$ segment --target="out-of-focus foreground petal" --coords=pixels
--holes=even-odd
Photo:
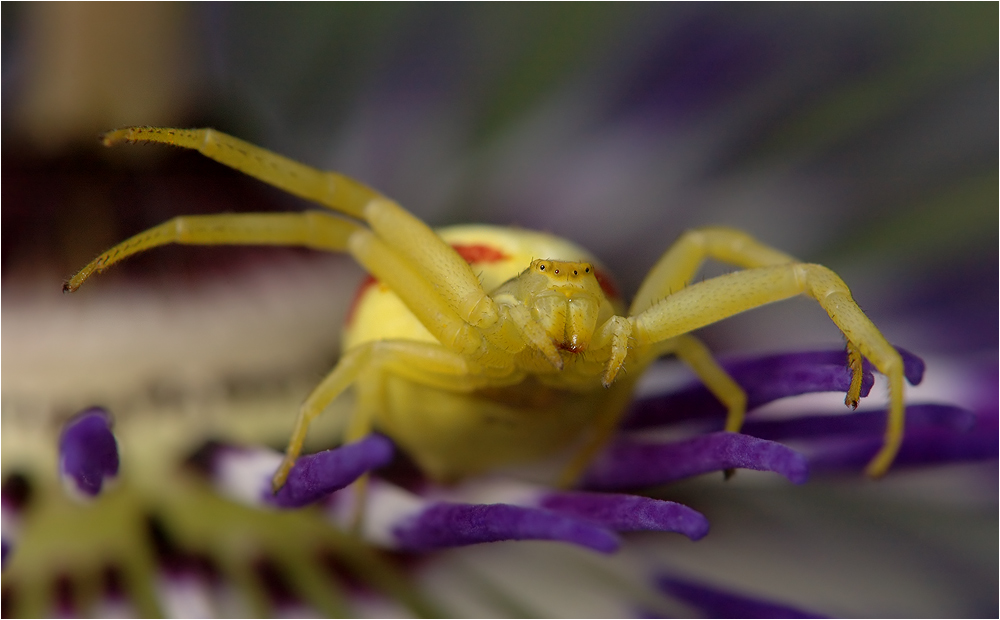
[[[65,487],[72,495],[87,498],[91,498],[99,494],[106,485],[118,475],[119,461],[117,442],[111,431],[110,415],[104,409],[92,408],[81,413],[65,425],[59,444],[60,469]]]
[[[291,470],[284,486],[276,494],[271,487],[271,480],[282,459],[282,454],[269,449],[233,446],[212,442],[203,447],[192,460],[210,479],[222,494],[252,506],[272,506],[282,508],[298,508],[321,500],[350,484],[366,473],[390,462],[394,452],[393,443],[382,435],[372,434],[358,441],[335,448],[300,457]]]
[[[664,592],[690,605],[702,613],[705,618],[823,618],[827,616],[770,601],[729,592],[723,589],[668,575],[661,575],[656,580],[657,587]]]
[[[846,392],[850,386],[851,375],[845,350],[830,350],[777,354],[723,362],[723,366],[734,380],[746,391],[748,412],[782,398],[809,393],[837,391]],[[694,381],[682,389],[639,399],[632,406],[629,414],[623,424],[623,428],[644,428],[693,419],[717,419],[720,425],[726,414],[726,409],[701,381]],[[925,365],[920,358],[901,348],[897,348],[904,360],[904,375],[911,384],[916,385],[922,381]],[[871,364],[865,360],[861,391],[861,397],[867,396],[874,382]]]
[[[659,443],[626,439],[616,441],[597,458],[585,475],[582,486],[591,489],[605,490],[635,488],[654,486],[709,472],[743,468],[780,473],[794,483],[801,484],[808,478],[808,466],[804,456],[781,444],[736,433],[718,432],[671,443]]]

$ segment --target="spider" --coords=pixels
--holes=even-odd
[[[325,251],[350,253],[372,276],[360,290],[347,324],[342,358],[302,404],[284,458],[272,481],[279,490],[299,455],[311,421],[348,387],[355,386],[357,401],[344,438],[352,442],[377,429],[390,437],[433,479],[447,482],[503,466],[566,453],[559,483],[570,487],[615,431],[642,371],[661,355],[673,354],[686,363],[727,408],[726,431],[740,431],[747,397],[691,331],[752,308],[802,294],[815,299],[845,335],[852,380],[844,403],[856,408],[861,385],[863,356],[888,378],[890,405],[883,446],[865,469],[874,478],[886,473],[901,445],[904,417],[902,359],[854,301],[843,280],[825,266],[803,263],[732,228],[703,228],[687,232],[653,265],[627,310],[600,262],[574,243],[543,233],[484,225],[455,226],[435,231],[387,197],[342,174],[317,170],[215,130],[130,127],[105,133],[103,144],[159,142],[197,150],[209,158],[337,212],[230,214],[177,217],[130,238],[100,255],[64,284],[64,291],[74,291],[90,276],[131,255],[165,244],[253,244],[303,246]],[[704,261],[710,258],[741,267],[739,271],[691,284]]]

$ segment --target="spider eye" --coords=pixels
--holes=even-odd
[[[558,274],[559,272],[558,268],[557,270],[556,268],[554,271],[555,274]]]
[[[540,271],[544,271],[545,270],[545,266],[544,264],[540,264],[538,268],[539,268]]]
[[[588,267],[585,269],[585,273],[589,273],[590,271],[590,267]]]
[[[578,275],[578,271],[576,270],[574,270],[573,273],[574,276]]]

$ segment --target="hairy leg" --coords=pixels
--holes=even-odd
[[[884,474],[894,459],[902,440],[904,416],[903,393],[903,366],[901,356],[887,341],[854,301],[848,288],[834,272],[820,265],[797,263],[750,269],[718,277],[689,286],[657,302],[634,318],[634,335],[641,344],[652,344],[678,336],[758,306],[803,294],[816,299],[848,340],[850,350],[858,351],[889,379],[890,401],[889,416],[883,448],[868,465],[867,474],[878,477]],[[861,364],[852,363],[857,372]]]
[[[136,235],[118,244],[97,257],[64,284],[64,291],[73,292],[91,276],[130,256],[156,247],[173,243],[197,245],[260,245],[301,246],[321,250],[337,252],[345,251],[348,237],[359,228],[358,224],[317,212],[298,213],[228,214],[177,217]]]
[[[643,312],[657,301],[686,287],[707,259],[712,259],[745,268],[750,268],[798,262],[795,258],[759,242],[746,233],[733,229],[712,227],[688,231],[679,238],[657,262],[647,275],[635,297],[629,312],[630,317]]]
[[[740,432],[746,411],[747,396],[742,387],[736,383],[714,358],[706,345],[691,334],[684,334],[667,341],[671,345],[663,353],[671,352],[689,366],[710,391],[727,409],[725,430],[731,432]]]
[[[339,173],[320,171],[215,130],[144,127],[130,127],[107,132],[103,142],[109,146],[119,142],[157,142],[193,149],[219,162],[289,192],[368,223],[372,230],[345,221],[333,247],[321,243],[319,248],[340,251],[349,245],[353,255],[375,276],[391,287],[430,330],[449,348],[494,358],[496,363],[505,367],[511,354],[523,348],[525,338],[540,346],[557,368],[562,362],[549,340],[516,333],[501,317],[501,309],[485,291],[467,262],[423,222],[381,194]],[[134,237],[99,257],[65,285],[67,290],[74,290],[91,274],[132,253],[171,242],[216,244],[229,243],[260,243],[317,246],[302,240],[306,233],[283,235],[281,228],[287,221],[273,214],[251,233],[240,233],[241,222],[232,222],[233,234],[205,234],[197,239],[187,238],[173,228],[199,221],[195,218],[173,220]],[[227,224],[226,216],[212,216],[218,218],[205,225]],[[346,242],[347,235],[356,230],[353,242]],[[492,342],[484,345],[484,337],[489,337]]]
[[[107,132],[102,138],[106,147],[122,142],[157,142],[195,150],[212,159],[283,190],[348,215],[362,219],[362,209],[367,203],[382,195],[357,181],[340,173],[318,170],[221,132],[211,129],[187,129],[152,127],[128,127]]]

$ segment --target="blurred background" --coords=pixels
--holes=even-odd
[[[294,249],[169,247],[136,257],[93,280],[72,297],[61,295],[61,282],[110,245],[175,215],[312,208],[191,153],[154,145],[103,149],[99,133],[123,125],[210,126],[320,168],[345,172],[392,197],[432,225],[483,222],[545,230],[575,240],[600,256],[630,295],[659,255],[689,226],[736,226],[789,253],[834,268],[887,337],[928,360],[927,394],[978,409],[997,404],[998,278],[998,7],[995,3],[781,5],[759,4],[252,4],[6,3],[2,3],[2,202],[3,473],[26,471],[41,479],[54,472],[54,438],[65,418],[94,402],[110,407],[122,433],[157,437],[132,458],[173,462],[208,436],[281,444],[297,402],[336,359],[340,322],[362,273],[346,259]],[[816,588],[778,590],[812,594],[828,614],[972,615],[996,612],[996,467],[991,474],[966,473],[943,513],[934,494],[945,486],[910,480],[911,494],[935,505],[931,526],[911,532],[913,539],[933,539],[934,554],[869,567],[872,573],[919,574],[894,589],[869,588],[854,605]],[[722,354],[842,346],[837,331],[814,303],[802,300],[754,311],[705,330],[706,341]],[[747,567],[725,569],[725,549],[741,548],[721,535],[717,565],[692,559],[687,569],[753,588]],[[950,525],[961,523],[969,536],[952,545]],[[542,615],[567,615],[564,607],[542,607]],[[905,535],[892,548],[913,544]]]

